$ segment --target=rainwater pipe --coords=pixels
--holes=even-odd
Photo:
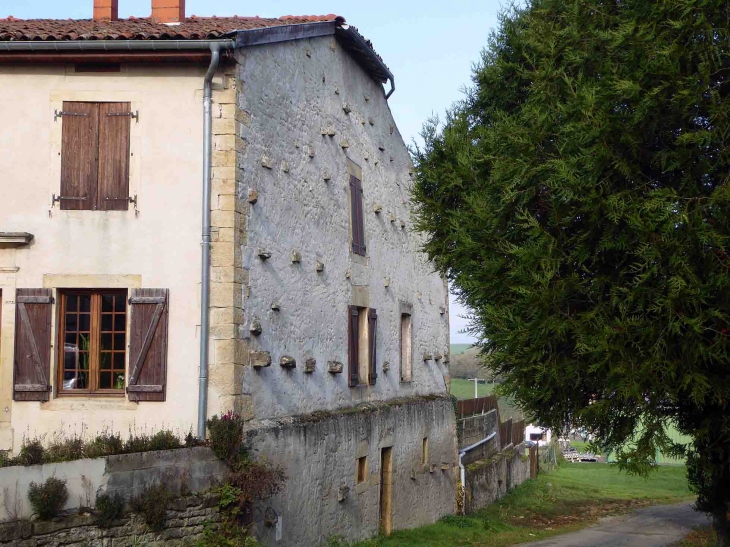
[[[496,435],[496,431],[474,444],[464,448],[459,451],[459,461],[461,489],[460,495],[461,499],[462,515],[465,510],[466,493],[465,482],[465,468],[462,461],[463,456],[472,450],[492,440]]]
[[[206,430],[208,393],[208,374],[210,317],[210,275],[211,211],[211,168],[212,146],[212,80],[218,68],[220,60],[220,53],[222,49],[230,49],[234,46],[232,41],[219,42],[219,41],[210,42],[211,59],[209,67],[204,79],[203,108],[204,112],[203,127],[203,195],[202,206],[202,229],[201,250],[202,254],[201,287],[201,332],[199,372],[199,390],[197,435],[198,439],[205,439]]]

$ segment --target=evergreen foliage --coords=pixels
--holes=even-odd
[[[634,472],[647,473],[657,449],[688,453],[690,482],[698,492],[698,508],[713,514],[727,545],[730,492],[730,173],[730,7],[727,0],[532,0],[506,11],[474,71],[472,88],[441,125],[434,119],[424,127],[424,148],[413,150],[418,172],[414,193],[417,227],[428,234],[424,249],[453,284],[463,302],[474,311],[470,331],[482,340],[493,372],[504,378],[503,389],[540,422],[559,428],[567,422],[593,430],[605,448],[619,451],[619,464]],[[690,447],[674,446],[664,431],[671,423],[694,439]]]

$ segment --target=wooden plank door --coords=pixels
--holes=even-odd
[[[388,536],[392,533],[392,447],[381,448],[381,454],[380,501],[380,530],[383,535]]]

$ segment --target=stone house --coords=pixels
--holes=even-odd
[[[356,541],[383,531],[426,524],[454,510],[457,475],[453,409],[448,394],[448,289],[419,249],[423,237],[411,229],[408,193],[413,166],[386,101],[395,88],[392,74],[369,42],[339,16],[186,18],[184,0],[152,0],[152,17],[119,20],[116,0],[95,0],[92,20],[0,20],[0,142],[4,152],[0,157],[0,449],[18,451],[24,436],[86,431],[171,428],[204,436],[206,417],[232,410],[245,416],[249,450],[287,468],[285,492],[261,506],[255,520],[259,537],[274,545],[318,545],[334,534]]]

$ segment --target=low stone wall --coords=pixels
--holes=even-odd
[[[165,483],[170,491],[176,494],[188,492],[202,492],[224,479],[227,472],[225,464],[216,458],[208,447],[196,447],[120,455],[58,463],[30,466],[17,466],[0,468],[0,522],[9,520],[28,519],[32,516],[32,509],[27,496],[30,482],[42,483],[50,477],[66,480],[69,495],[64,511],[76,512],[81,508],[94,508],[97,493],[102,492],[120,495],[125,502],[139,494],[148,486],[155,483]]]
[[[466,466],[465,475],[465,489],[466,493],[465,506],[465,513],[471,513],[500,499],[510,490],[518,486],[530,478],[530,471],[529,460],[525,455],[525,445],[523,444],[492,454],[489,458],[483,459]]]
[[[221,519],[217,506],[219,498],[212,496],[190,496],[177,499],[169,505],[164,530],[158,533],[150,531],[140,516],[130,514],[105,528],[98,527],[96,516],[87,513],[57,518],[52,521],[35,521],[21,520],[0,524],[0,545],[10,545],[20,547],[127,547],[160,544],[167,546],[189,545],[202,538],[205,526],[216,527]]]

